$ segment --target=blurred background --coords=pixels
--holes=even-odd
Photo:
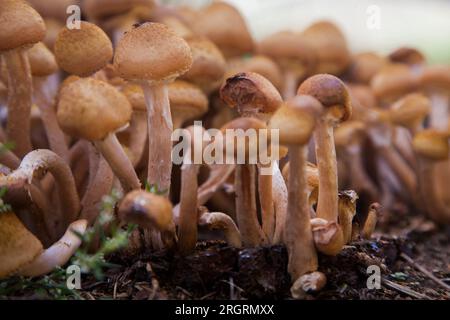
[[[386,54],[399,47],[403,46],[416,47],[426,54],[429,63],[450,63],[450,0],[343,0],[337,1],[319,0],[225,0],[238,8],[247,20],[248,25],[257,41],[279,30],[287,29],[300,31],[318,19],[326,19],[335,22],[344,32],[353,53],[371,50]],[[183,4],[196,7],[200,7],[213,1],[211,0],[164,0],[169,4]]]

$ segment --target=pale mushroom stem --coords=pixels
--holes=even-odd
[[[350,175],[351,186],[358,192],[367,192],[372,200],[378,198],[378,192],[377,188],[368,175],[363,165],[363,161],[361,153],[361,147],[358,145],[352,145],[347,148],[347,151],[351,158],[350,159],[351,163],[349,167]]]
[[[78,234],[82,234],[86,231],[87,225],[87,220],[78,220],[69,225],[65,233],[60,240],[47,249],[29,264],[19,270],[18,275],[32,277],[40,276],[49,273],[57,267],[64,266],[69,260],[80,246],[82,241]]]
[[[290,166],[290,172],[288,181],[289,185],[288,190],[288,206],[284,237],[289,255],[288,271],[294,281],[303,275],[310,272],[316,271],[318,267],[318,261],[310,221],[310,215],[307,191],[306,170],[306,163],[307,147],[303,146],[289,146]]]
[[[448,125],[449,107],[449,96],[445,94],[435,92],[437,93],[430,94],[430,98],[432,107],[430,115],[430,123],[432,128],[438,129],[442,129],[446,130]]]
[[[198,205],[200,206],[205,204],[216,192],[226,181],[235,169],[235,165],[231,164],[224,164],[222,165],[214,165],[210,166],[210,173],[208,179],[199,187],[198,192]]]
[[[294,97],[297,91],[297,83],[298,79],[296,74],[294,71],[288,70],[284,72],[284,75],[283,100],[287,100]]]
[[[30,120],[32,101],[32,81],[29,60],[25,49],[15,49],[3,53],[4,60],[7,67],[8,75],[8,114],[7,131],[8,139],[15,143],[14,153],[21,158],[25,156],[31,149],[30,124]]]
[[[238,228],[232,218],[226,214],[221,212],[205,212],[200,216],[199,221],[199,225],[206,226],[211,229],[219,229],[223,230],[224,235],[227,242],[230,246],[237,248],[241,248],[242,244],[241,235]]]
[[[338,216],[338,190],[337,167],[336,155],[332,124],[325,119],[318,121],[315,133],[317,166],[319,173],[319,192],[317,208],[317,217],[324,219],[330,222],[337,222]]]
[[[257,216],[255,186],[255,165],[248,164],[250,165],[241,164],[236,166],[235,173],[235,183],[236,205],[236,216],[238,225],[241,232],[242,239],[244,246],[258,246],[266,242],[265,236],[260,226]]]
[[[275,230],[273,239],[273,243],[277,244],[282,242],[284,238],[284,233],[286,221],[288,198],[288,192],[287,187],[281,172],[278,165],[277,161],[274,161],[273,178],[272,187],[272,191],[275,209]]]
[[[143,154],[145,150],[145,145],[147,141],[148,136],[147,131],[147,121],[145,113],[138,111],[133,111],[132,118],[130,126],[130,139],[129,148],[133,156],[132,163],[135,168],[139,163],[142,158]]]
[[[261,174],[262,165],[258,163],[258,187],[260,202],[261,211],[262,229],[268,240],[272,242],[274,236],[275,226],[275,219],[273,199],[272,190],[272,175],[265,175]]]
[[[183,164],[181,171],[181,186],[178,237],[179,240],[178,245],[179,251],[183,254],[190,254],[195,248],[197,239],[198,204],[197,200],[198,182],[197,178],[199,167],[199,165],[193,164]]]
[[[107,137],[100,141],[95,141],[94,144],[102,154],[119,180],[125,192],[128,192],[135,189],[140,189],[141,185],[133,166],[130,160],[127,156],[116,136],[114,133],[110,133]]]
[[[149,153],[147,179],[149,184],[157,186],[159,190],[166,191],[167,196],[170,191],[171,175],[172,167],[171,152],[172,146],[171,137],[173,130],[173,125],[171,115],[168,93],[168,89],[165,84],[161,84],[150,86],[148,82],[143,82],[142,86],[145,96],[147,111],[149,143]]]
[[[69,151],[65,136],[59,125],[57,120],[55,106],[52,102],[53,99],[51,98],[45,88],[48,84],[45,80],[36,77],[34,78],[35,90],[35,97],[37,105],[41,113],[41,117],[49,144],[52,151],[53,151],[65,160],[68,161]]]

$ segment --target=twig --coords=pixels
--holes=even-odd
[[[422,266],[417,263],[410,257],[404,253],[401,253],[400,256],[422,273],[441,286],[446,290],[450,292],[450,286],[448,285],[440,279],[435,276],[429,271]]]
[[[386,286],[390,288],[415,298],[425,300],[432,300],[432,298],[426,295],[422,294],[419,293],[406,286],[401,285],[399,284],[383,278],[383,279],[382,283]]]

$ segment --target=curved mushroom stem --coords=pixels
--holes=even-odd
[[[60,240],[47,249],[29,264],[19,270],[17,275],[32,277],[44,275],[49,273],[57,267],[65,265],[73,255],[82,243],[81,238],[76,234],[83,234],[87,227],[87,220],[77,220],[69,225],[65,233]]]
[[[36,103],[41,113],[41,118],[44,126],[51,150],[67,161],[69,160],[69,151],[64,133],[59,126],[56,115],[55,106],[53,103],[53,98],[46,87],[48,87],[47,78],[41,78],[35,77],[34,80],[35,94],[34,94]]]
[[[361,149],[360,145],[352,145],[346,148],[346,149],[351,161],[349,167],[350,174],[349,175],[350,183],[351,187],[359,193],[367,192],[371,199],[378,199],[378,192],[377,188],[370,177],[368,175],[364,167],[361,153]]]
[[[258,163],[258,188],[260,203],[261,211],[262,229],[266,237],[271,244],[274,236],[275,226],[275,219],[273,197],[272,190],[273,190],[272,186],[273,182],[272,183],[273,176],[272,174],[268,175],[261,174],[261,170],[264,166]],[[273,164],[269,164],[270,167]]]
[[[142,84],[146,102],[147,111],[149,143],[149,153],[147,179],[150,185],[156,185],[158,189],[166,191],[168,196],[170,192],[170,188],[172,165],[171,155],[172,149],[171,137],[173,129],[168,92],[168,87],[164,84],[160,84],[151,86],[145,80]]]
[[[295,72],[291,70],[286,70],[284,73],[284,78],[283,95],[283,99],[286,100],[290,99],[290,98],[294,97],[297,91],[298,78]]]
[[[220,165],[210,165],[210,172],[207,180],[199,187],[198,192],[198,205],[200,206],[205,204],[227,180],[232,173],[235,169],[235,164],[222,164]]]
[[[228,244],[236,248],[242,248],[242,242],[241,235],[238,228],[235,223],[231,217],[224,213],[218,212],[206,212],[200,215],[199,221],[199,225],[208,227],[210,229],[219,229],[223,230],[225,238]]]
[[[236,216],[238,225],[241,232],[242,240],[244,246],[258,246],[266,242],[265,236],[261,228],[257,217],[255,187],[255,165],[248,164],[240,164],[236,166],[235,173],[236,212]]]
[[[370,238],[374,231],[377,223],[377,221],[381,211],[381,207],[379,203],[374,203],[370,205],[366,220],[365,219],[364,225],[361,229],[361,237],[365,239],[370,239]]]
[[[294,146],[289,146],[290,166],[290,172],[288,181],[289,185],[288,190],[288,206],[284,236],[285,241],[289,255],[288,270],[291,276],[291,278],[295,280],[307,273],[316,271],[318,267],[318,262],[316,250],[314,245],[313,236],[310,223],[310,215],[308,198],[307,194],[306,167],[306,162],[307,146]]]
[[[130,137],[129,148],[133,156],[132,163],[135,168],[140,162],[146,147],[145,145],[147,141],[148,137],[147,130],[147,122],[146,115],[142,112],[134,110],[132,116],[130,127]]]
[[[110,166],[114,173],[118,178],[125,192],[128,192],[135,189],[140,189],[141,185],[133,166],[130,160],[125,153],[122,147],[115,134],[111,133],[104,139],[100,141],[95,141],[94,143],[96,147],[101,153],[104,157]]]
[[[31,127],[30,120],[32,101],[32,82],[30,66],[27,54],[25,49],[15,49],[3,53],[4,60],[7,67],[8,75],[8,114],[7,131],[8,139],[15,143],[15,148],[14,153],[21,158],[32,149],[31,144],[30,129]]]
[[[181,183],[180,206],[179,216],[178,243],[179,251],[183,254],[190,254],[195,248],[197,240],[197,228],[198,214],[197,210],[198,206],[197,199],[198,182],[197,178],[199,167],[199,165],[193,164],[183,164],[181,168]]]
[[[417,168],[417,162],[413,151],[411,146],[412,144],[412,138],[407,129],[400,127],[396,127],[398,128],[394,128],[395,132],[393,138],[393,143],[396,149],[407,163],[413,168]]]
[[[90,181],[86,191],[81,201],[81,205],[82,209],[80,214],[80,218],[87,220],[90,226],[95,220],[100,212],[100,206],[102,199],[105,194],[109,194],[112,188],[114,177],[114,175],[106,160],[100,156],[96,172],[92,172],[94,176],[92,180]]]
[[[24,185],[31,184],[33,178],[37,177],[41,177],[48,171],[53,175],[59,194],[60,202],[62,206],[59,228],[66,228],[69,224],[77,219],[80,209],[80,201],[76,189],[74,179],[69,167],[63,159],[50,150],[35,150],[27,154],[20,164],[19,168],[6,177],[0,177],[0,185],[6,185],[11,184]]]
[[[288,201],[288,192],[286,184],[277,162],[275,161],[273,165],[273,172],[272,191],[274,203],[275,215],[275,230],[273,239],[273,243],[276,244],[281,243],[283,240],[284,233],[286,222],[287,211]]]

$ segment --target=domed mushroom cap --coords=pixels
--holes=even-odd
[[[48,76],[54,73],[58,70],[58,66],[56,62],[55,58],[52,52],[40,41],[27,51],[27,54],[29,59],[31,70],[32,75],[40,77]]]
[[[396,102],[391,108],[390,112],[390,117],[391,121],[397,125],[408,127],[413,126],[423,121],[424,119],[429,113],[431,109],[431,105],[429,99],[425,96],[421,94],[416,93],[412,93],[405,96]]]
[[[234,76],[227,79],[220,89],[220,97],[227,105],[233,108],[237,106],[239,114],[246,115],[252,115],[260,113],[274,113],[282,103],[282,99],[277,89],[265,78],[257,73],[249,72],[237,74]]]
[[[317,61],[317,54],[315,50],[308,42],[304,40],[300,34],[290,31],[280,31],[264,39],[259,43],[258,48],[259,52],[270,57],[279,63],[282,68],[300,72],[301,73],[310,73],[315,69]]]
[[[34,9],[24,1],[20,0],[2,0],[0,3],[0,51],[5,51],[33,44],[43,40],[46,30],[44,22],[42,18],[35,9]]]
[[[59,34],[55,44],[54,52],[59,66],[66,72],[80,76],[88,76],[103,68],[111,60],[113,53],[112,43],[106,34],[97,26],[89,22],[81,21],[81,29],[72,29],[64,28]]]
[[[420,64],[424,64],[426,61],[425,56],[418,50],[414,48],[404,47],[400,47],[402,48],[397,49],[391,53],[388,56],[390,60],[394,63],[401,63],[406,64],[411,66]]]
[[[252,37],[243,18],[237,9],[227,3],[216,1],[218,2],[213,2],[205,8],[201,9],[192,26],[193,30],[198,34],[205,36],[217,45],[226,57],[236,56],[251,52],[253,51],[254,45]]]
[[[132,9],[137,6],[144,6],[150,9],[155,6],[155,0],[83,0],[83,12],[91,19],[95,20],[105,18],[119,14],[124,14]]]
[[[352,110],[350,95],[344,83],[337,77],[327,74],[318,74],[306,79],[300,86],[298,90],[298,94],[310,95],[314,97],[327,109],[327,113],[333,116],[337,120],[342,122],[350,118]]]
[[[363,122],[359,121],[347,121],[339,126],[334,132],[334,137],[336,146],[342,147],[346,147],[356,142],[357,144],[366,134],[366,126]]]
[[[119,74],[124,78],[130,80],[146,80],[157,83],[173,80],[188,71],[192,64],[192,56],[190,48],[186,41],[177,35],[165,25],[157,23],[145,23],[125,34],[118,43],[114,60],[114,65]]]
[[[67,8],[71,5],[79,5],[80,1],[78,0],[26,0],[34,9],[45,18],[52,18],[57,19],[65,22],[68,16],[66,12]]]
[[[181,78],[194,83],[202,87],[221,80],[225,72],[226,66],[225,58],[215,44],[206,38],[202,37],[191,37],[186,40],[192,50],[193,60],[191,68]]]
[[[54,46],[59,33],[65,27],[62,23],[57,20],[53,19],[45,19],[44,21],[47,29],[45,37],[42,42],[46,45],[48,49],[52,51],[54,50]]]
[[[317,117],[321,114],[323,108],[320,102],[311,96],[305,95],[299,95],[290,99],[279,108],[270,119],[268,127],[271,129],[279,130],[279,140],[282,145],[304,145],[308,142],[314,130]]]
[[[450,91],[450,66],[441,66],[437,65],[435,66],[430,66],[425,68],[422,73],[420,77],[420,82],[423,87],[428,90],[431,91],[435,90]]]
[[[253,55],[252,57],[244,59],[244,70],[240,70],[242,71],[253,72],[261,75],[269,80],[276,88],[282,88],[283,78],[282,73],[278,65],[270,58],[263,55]]]
[[[197,118],[207,112],[208,108],[208,100],[206,96],[201,89],[194,85],[184,81],[177,80],[170,84],[169,85],[169,95],[170,107],[173,115],[188,120]]]
[[[129,83],[128,83],[121,89],[122,93],[126,96],[131,105],[133,109],[133,110],[142,111],[146,111],[146,107],[145,96],[141,86],[137,84]]]
[[[194,37],[194,34],[192,30],[179,18],[175,16],[169,15],[162,17],[156,21],[165,25],[175,32],[175,34],[182,38],[187,39],[191,37]]]
[[[415,135],[413,141],[413,148],[415,152],[424,157],[436,161],[440,161],[448,159],[449,151],[449,138],[448,133],[446,133],[432,129],[428,129],[420,132]]]
[[[160,231],[167,231],[173,229],[172,205],[166,197],[157,195],[143,190],[134,190],[127,194],[120,203],[118,211],[118,216],[121,221],[137,224],[142,227],[148,229],[154,228]]]
[[[371,80],[371,87],[376,97],[381,100],[390,101],[395,100],[404,95],[415,90],[418,85],[418,80],[409,67],[403,64],[389,64],[382,68]]]
[[[59,95],[59,99],[57,115],[58,122],[63,131],[70,135],[88,140],[102,140],[110,133],[114,132],[128,123],[130,119],[132,109],[130,104],[126,97],[114,87],[104,82],[90,78],[84,78],[72,82],[64,86]]]
[[[346,69],[350,62],[350,53],[344,36],[338,27],[334,24],[328,21],[320,21],[313,24],[303,31],[302,34],[303,38],[315,49],[318,57],[317,73],[328,73],[338,75]]]
[[[23,225],[14,213],[10,212],[0,213],[0,279],[6,277],[25,265],[31,262],[42,253],[43,249],[42,243]]]
[[[387,64],[387,60],[383,57],[373,52],[364,52],[354,56],[348,74],[350,81],[355,82],[366,84],[370,83],[370,82],[373,77],[381,68]]]

